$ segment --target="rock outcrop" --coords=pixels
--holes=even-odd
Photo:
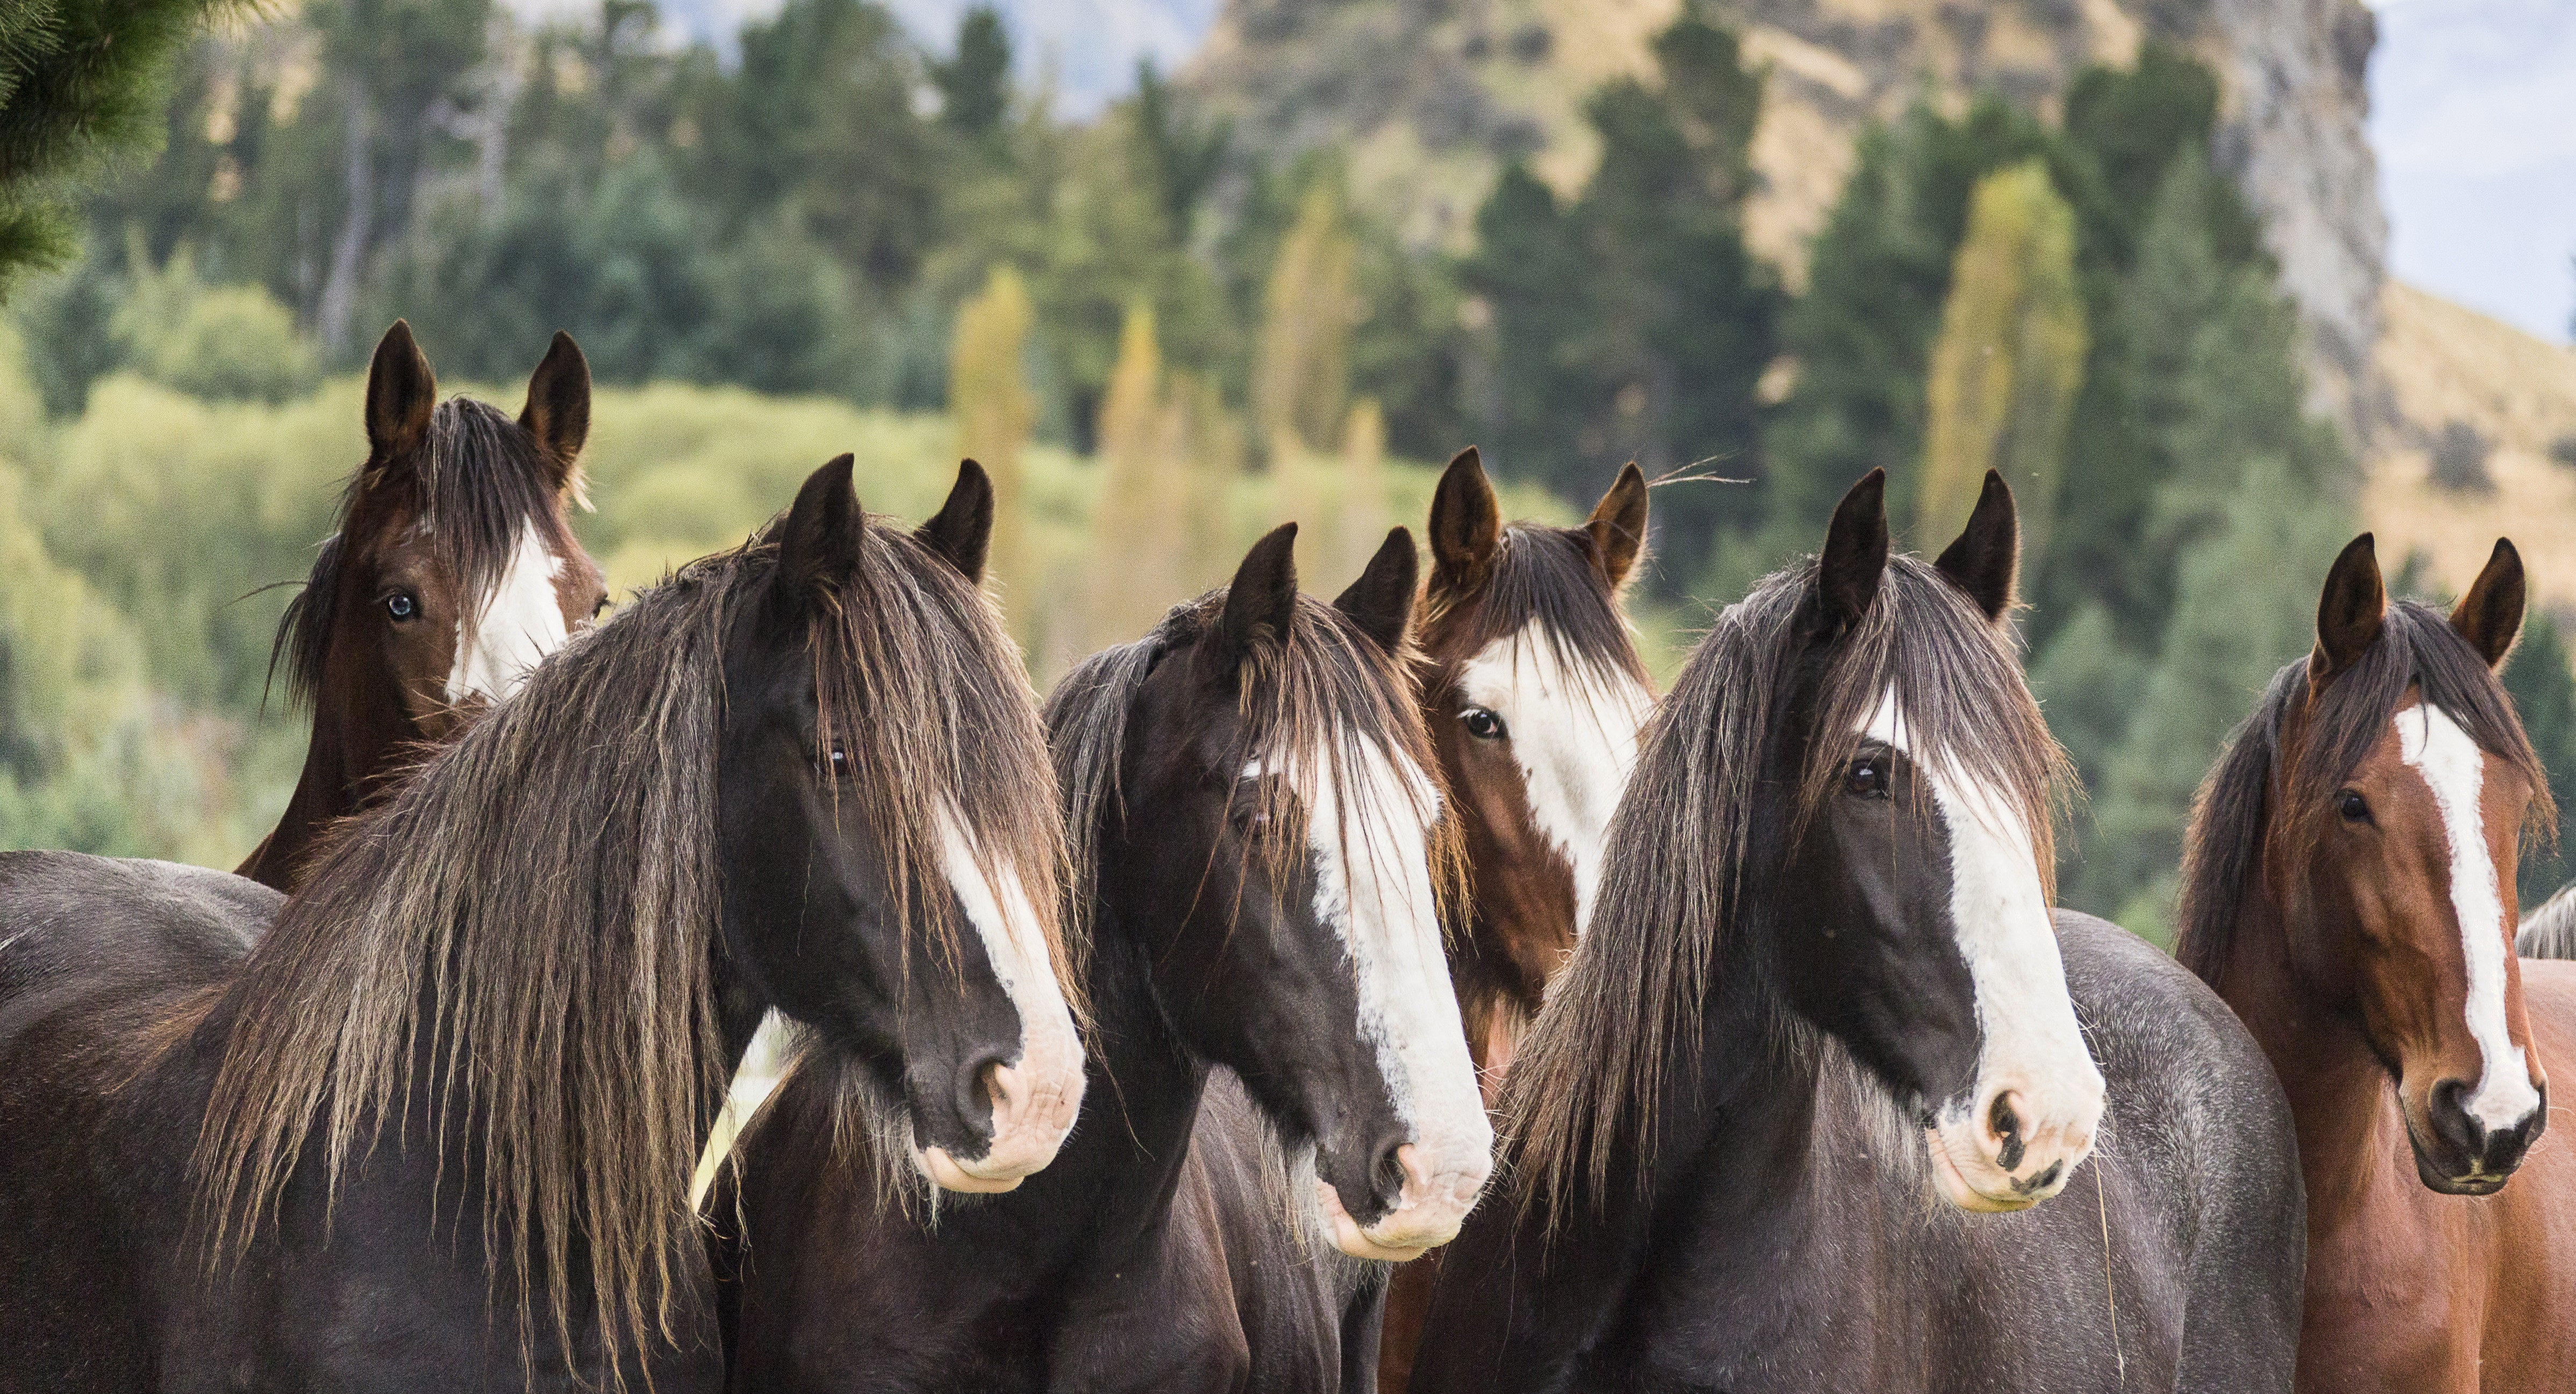
[[[1851,167],[1854,136],[1869,122],[1894,117],[1920,93],[1951,104],[1982,88],[2045,111],[2087,62],[2126,63],[2150,35],[2193,50],[2222,76],[2225,108],[2213,156],[2264,217],[2271,245],[2307,325],[2315,405],[2364,435],[2385,416],[2384,393],[2370,384],[2371,351],[2378,338],[2386,235],[2365,129],[2364,75],[2376,27],[2358,0],[1725,0],[1714,11],[1737,27],[1770,78],[1752,155],[1762,182],[1747,210],[1748,236],[1796,282],[1802,276],[1805,241],[1821,224]],[[1348,147],[1356,192],[1418,244],[1464,248],[1484,192],[1504,160],[1519,156],[1563,192],[1579,188],[1597,155],[1581,115],[1585,95],[1614,75],[1655,76],[1648,40],[1678,12],[1680,0],[1229,0],[1212,36],[1181,77],[1203,107],[1232,117],[1238,138],[1276,155],[1335,140]]]

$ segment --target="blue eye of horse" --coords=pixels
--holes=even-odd
[[[2340,792],[2338,796],[2338,812],[2348,822],[2364,822],[2370,818],[2370,810],[2366,800],[2359,792],[2348,789]]]
[[[419,608],[416,597],[407,592],[398,592],[386,598],[384,603],[391,618],[398,622],[410,621],[418,616]]]
[[[1498,740],[1506,734],[1505,722],[1495,713],[1482,707],[1470,707],[1461,712],[1461,719],[1472,737],[1482,740]]]
[[[1846,771],[1845,792],[1858,797],[1886,797],[1890,791],[1887,771],[1876,756],[1864,756],[1854,760]]]

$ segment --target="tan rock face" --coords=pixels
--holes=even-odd
[[[1802,285],[1806,242],[1821,225],[1851,168],[1853,139],[1867,122],[1895,117],[1924,86],[1945,103],[1985,88],[2047,111],[2088,62],[2128,63],[2149,35],[2196,51],[2221,75],[2226,103],[2215,156],[2266,220],[2270,244],[2307,326],[2315,404],[2361,434],[2385,416],[2386,396],[2369,378],[2388,240],[2366,138],[2363,77],[2376,28],[2357,0],[1730,0],[1716,7],[1771,75],[1751,155],[1761,181],[1746,211],[1748,240]],[[1655,73],[1648,42],[1680,9],[1673,0],[1230,0],[1208,45],[1183,73],[1183,83],[1208,109],[1234,115],[1237,137],[1277,154],[1336,139],[1349,145],[1358,197],[1391,216],[1414,244],[1465,248],[1475,212],[1503,160],[1519,155],[1561,192],[1580,188],[1598,154],[1581,114],[1584,97],[1607,77]]]

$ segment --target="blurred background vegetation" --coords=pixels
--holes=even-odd
[[[1925,99],[1861,134],[1851,174],[1794,280],[1747,245],[1744,215],[1766,73],[1717,14],[1691,2],[1651,40],[1652,73],[1604,80],[1581,106],[1599,159],[1571,186],[1506,159],[1461,246],[1415,244],[1361,198],[1330,142],[1275,159],[1148,67],[1129,95],[1078,121],[1013,81],[1009,34],[988,9],[927,50],[869,0],[797,0],[740,30],[737,55],[665,39],[649,0],[606,0],[586,22],[527,27],[484,0],[313,0],[166,44],[130,155],[80,188],[0,164],[0,841],[233,863],[274,820],[302,757],[302,724],[265,690],[273,625],[328,526],[339,480],[363,457],[357,372],[385,323],[408,316],[447,385],[509,405],[555,327],[577,335],[600,383],[588,464],[598,509],[575,526],[619,588],[745,535],[823,458],[855,449],[869,507],[914,518],[936,506],[962,453],[986,462],[1005,498],[993,566],[1040,682],[1223,576],[1258,531],[1295,517],[1310,589],[1337,589],[1393,521],[1420,525],[1437,461],[1478,442],[1517,515],[1570,521],[1631,458],[1657,477],[1655,559],[1635,601],[1652,666],[1668,674],[1711,609],[1817,542],[1833,502],[1863,471],[1885,465],[1905,542],[1931,552],[1963,522],[1987,466],[2013,482],[2026,518],[2023,634],[2034,684],[2086,784],[2061,877],[2064,900],[2162,936],[2191,791],[2272,670],[2306,651],[2323,568],[2360,524],[2365,477],[2342,430],[2310,415],[2298,334],[2252,211],[2210,164],[2220,87],[2200,60],[2148,41],[2129,65],[2086,67],[2054,103]],[[2538,613],[2508,678],[2565,801],[2576,796],[2576,689],[2550,617]],[[2555,853],[2534,853],[2525,898],[2562,879]]]

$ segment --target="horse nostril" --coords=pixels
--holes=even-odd
[[[2482,1153],[2486,1144],[2485,1129],[2468,1111],[2465,1102],[2468,1086],[2464,1080],[2444,1079],[2435,1083],[2430,1092],[2427,1110],[2432,1127],[2445,1142],[2473,1156]]]
[[[1987,1121],[1989,1130],[1997,1142],[1997,1166],[2006,1173],[2014,1171],[2022,1161],[2027,1148],[2022,1121],[2014,1104],[2014,1095],[2008,1091],[1996,1095],[1990,1106]]]
[[[977,1055],[962,1068],[957,1078],[956,1102],[960,1118],[971,1132],[980,1121],[985,1126],[988,1137],[997,1134],[1004,1120],[1000,1115],[1005,1106],[1005,1093],[999,1076],[1007,1061],[999,1051]]]
[[[1405,1140],[1399,1136],[1382,1142],[1375,1155],[1370,1176],[1373,1193],[1384,1200],[1390,1211],[1401,1205],[1406,1175],[1401,1153]]]

